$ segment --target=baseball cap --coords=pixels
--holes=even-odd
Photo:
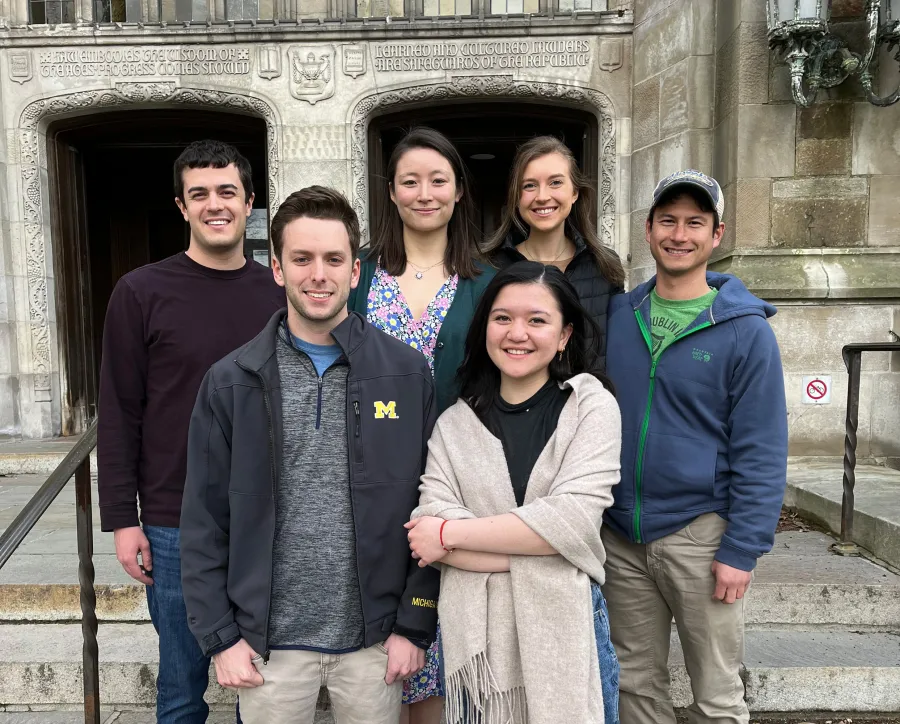
[[[700,190],[709,198],[712,205],[721,220],[724,215],[724,196],[720,186],[716,180],[697,170],[689,169],[670,174],[659,181],[653,192],[653,198],[650,213],[657,206],[663,194],[674,187],[685,186],[691,186]]]

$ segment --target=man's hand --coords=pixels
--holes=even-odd
[[[408,539],[413,558],[419,560],[419,567],[424,567],[440,560],[448,553],[440,543],[440,528],[445,521],[439,518],[426,516],[409,521],[404,527],[408,529]]]
[[[718,561],[713,561],[711,570],[716,580],[716,585],[713,597],[727,604],[731,604],[743,597],[750,584],[752,576],[751,572],[738,569],[729,566]]]
[[[243,638],[238,643],[223,651],[213,656],[218,682],[221,686],[232,689],[251,688],[263,685],[264,680],[252,661],[259,656]]]
[[[143,572],[141,568],[147,571],[152,571],[152,557],[150,544],[142,529],[138,526],[114,529],[114,541],[117,559],[129,576],[146,585],[153,585],[153,580]],[[140,564],[138,560],[138,554],[140,554]]]
[[[392,685],[395,681],[404,679],[421,670],[425,664],[425,652],[406,638],[392,633],[383,644],[388,653],[388,661],[385,679],[386,685]]]

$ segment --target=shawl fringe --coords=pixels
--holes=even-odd
[[[446,702],[445,711],[448,724],[527,724],[527,704],[524,686],[518,686],[506,691],[500,691],[484,651],[469,660],[463,667],[446,676],[445,687]]]

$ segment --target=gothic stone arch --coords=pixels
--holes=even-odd
[[[51,221],[45,216],[44,191],[41,187],[40,159],[46,156],[43,133],[45,121],[61,115],[118,108],[124,106],[202,106],[259,116],[265,120],[267,128],[268,192],[270,214],[274,214],[279,202],[279,166],[280,152],[277,133],[277,117],[272,106],[259,98],[223,91],[178,87],[172,82],[152,83],[119,83],[112,89],[87,90],[34,101],[25,107],[19,120],[21,181],[24,200],[24,220],[28,298],[28,313],[33,371],[35,401],[51,401],[51,352],[50,311],[46,280],[47,239],[46,231]]]
[[[437,103],[469,98],[532,100],[539,103],[585,108],[597,114],[599,127],[598,228],[602,242],[612,246],[616,209],[615,188],[616,146],[613,104],[605,94],[592,89],[546,82],[515,81],[511,76],[467,76],[454,78],[447,82],[378,92],[361,99],[353,109],[351,117],[351,149],[352,203],[360,219],[360,226],[366,236],[368,227],[367,131],[370,119],[403,104],[428,102]]]

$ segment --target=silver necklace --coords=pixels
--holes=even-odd
[[[424,273],[436,267],[440,264],[443,264],[444,260],[442,259],[438,262],[430,266],[426,267],[420,267],[407,259],[407,263],[411,266],[416,270],[415,278],[419,280],[423,279]]]

